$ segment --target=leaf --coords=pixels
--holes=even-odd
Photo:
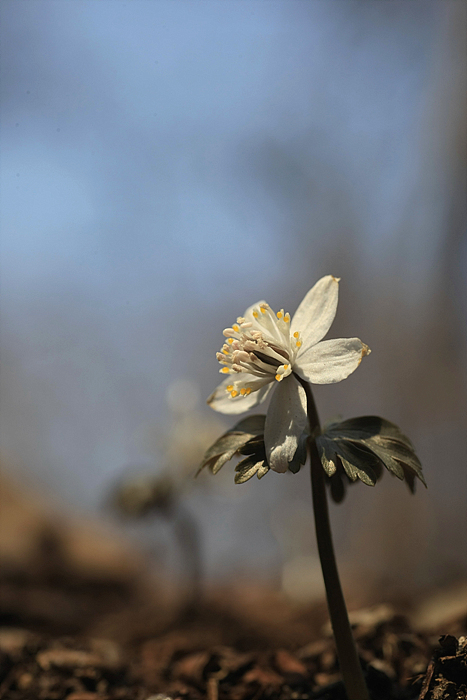
[[[401,464],[396,460],[390,450],[379,444],[374,440],[369,439],[364,441],[373,452],[381,458],[386,468],[398,478],[402,480],[404,479],[404,471]]]
[[[229,432],[219,438],[208,450],[205,454],[200,467],[198,473],[207,465],[213,474],[217,473],[222,466],[233,457],[236,452],[252,437],[247,433],[239,433]]]
[[[335,432],[339,434],[339,437],[347,437],[350,439],[364,439],[376,436],[386,437],[404,443],[411,451],[415,450],[409,438],[401,432],[397,425],[377,416],[364,416],[359,418],[348,419],[337,424],[333,424],[327,432],[331,434]]]
[[[352,483],[359,479],[368,485],[374,485],[381,477],[383,466],[400,479],[406,480],[411,491],[414,492],[416,476],[426,485],[420,462],[408,437],[404,435],[396,425],[377,416],[363,416],[328,425],[326,431],[316,439],[321,461],[326,474],[331,478],[331,494],[335,500],[343,497],[346,482],[338,483],[337,478],[333,479],[334,475],[338,476],[345,473]]]
[[[264,435],[260,435],[262,436],[255,437],[247,441],[238,451],[241,454],[248,455],[255,454],[260,452],[265,455]]]
[[[414,451],[401,443],[381,437],[377,436],[366,441],[374,452],[379,455],[383,462],[385,462],[385,454],[390,455],[392,459],[404,465],[414,472],[419,479],[426,485],[420,461]],[[403,474],[401,478],[405,478]]]
[[[337,472],[337,458],[335,448],[335,444],[333,440],[327,439],[326,435],[321,435],[316,438],[316,442],[322,465],[326,473],[330,477]]]
[[[373,467],[379,465],[379,460],[374,453],[357,443],[343,440],[339,441],[335,440],[335,449],[338,456],[348,477],[353,481],[359,479],[364,483],[370,486],[374,486],[378,480]]]
[[[238,422],[233,428],[222,435],[206,452],[197,473],[197,476],[204,467],[208,466],[212,473],[216,474],[226,462],[230,460],[241,448],[253,438],[260,434],[264,429],[265,415],[252,415]]]
[[[250,456],[238,463],[235,469],[236,474],[234,479],[236,484],[244,483],[257,474],[258,479],[262,478],[269,470],[269,468],[264,460],[257,460],[255,456]]]

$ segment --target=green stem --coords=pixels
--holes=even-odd
[[[369,696],[364,679],[351,629],[341,586],[335,557],[331,531],[325,482],[325,476],[314,437],[319,431],[319,420],[311,388],[308,383],[301,381],[307,397],[307,408],[311,434],[309,442],[313,508],[318,549],[325,585],[328,607],[337,650],[339,664],[347,694],[349,700],[369,700]]]

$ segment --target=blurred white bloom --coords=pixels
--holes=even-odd
[[[323,341],[335,317],[338,299],[338,279],[329,275],[319,280],[303,299],[293,318],[282,310],[275,314],[266,302],[261,301],[248,308],[232,327],[223,331],[226,341],[216,357],[223,366],[220,373],[228,375],[209,398],[208,403],[215,411],[231,414],[239,414],[262,402],[273,392],[265,423],[265,445],[269,466],[276,471],[284,472],[297,449],[298,440],[306,425],[307,417],[305,391],[298,378],[310,383],[325,384],[338,382],[349,376],[359,365],[364,355],[370,352],[369,348],[357,338],[328,340]]]

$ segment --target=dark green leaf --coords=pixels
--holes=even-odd
[[[264,460],[257,460],[254,455],[245,459],[238,463],[235,469],[236,473],[234,478],[236,484],[244,483],[256,475],[260,479],[270,470]]]
[[[375,444],[383,450],[390,454],[394,459],[404,464],[415,473],[418,478],[426,485],[422,471],[422,467],[420,461],[414,451],[403,444],[393,440],[378,436],[377,436],[365,442],[371,443],[371,449],[376,452],[374,448]]]
[[[235,456],[246,455],[247,459],[242,460],[236,467],[235,483],[243,483],[256,474],[258,478],[262,478],[269,470],[265,452],[264,435],[265,415],[254,415],[240,421],[234,427],[219,438],[205,453],[199,472],[205,467],[209,468],[213,474],[217,473],[225,463]],[[297,449],[289,465],[290,472],[296,473],[305,462],[307,457],[307,446],[308,432],[303,432],[299,440]]]
[[[389,450],[384,446],[380,445],[373,439],[370,439],[363,441],[383,462],[387,469],[391,472],[398,478],[402,480],[404,479],[404,471],[401,464],[394,457],[390,449]]]
[[[265,453],[264,438],[262,434],[249,440],[238,450],[240,454],[248,455],[261,453],[264,455]]]
[[[407,470],[416,475],[426,487],[426,484],[420,462],[415,454],[404,445],[395,441],[376,438],[363,441],[376,454],[377,454],[389,470],[402,480],[406,478]]]
[[[253,415],[239,421],[233,428],[224,434],[206,451],[197,474],[206,466],[211,470],[213,474],[217,473],[223,465],[233,457],[244,445],[264,431],[265,415]]]
[[[356,418],[349,419],[337,424],[333,424],[327,432],[329,434],[337,433],[341,437],[346,437],[350,439],[364,439],[376,436],[386,437],[401,442],[407,446],[410,450],[414,450],[412,443],[407,436],[403,434],[397,426],[391,422],[377,416],[364,416]]]
[[[216,440],[205,453],[202,460],[202,464],[203,466],[223,452],[230,449],[235,445],[241,446],[251,438],[250,435],[243,433],[237,433],[229,431]]]
[[[230,432],[225,434],[212,445],[205,454],[198,473],[207,465],[213,473],[216,473],[227,461],[231,459],[236,452],[251,438],[251,434],[245,433]]]
[[[316,442],[322,465],[327,475],[330,477],[337,471],[337,460],[335,448],[335,441],[328,439],[326,435],[321,435],[316,438]]]
[[[340,456],[342,467],[353,482],[358,478],[368,484],[372,484],[381,477],[382,465],[401,480],[406,479],[413,492],[415,475],[426,485],[420,462],[408,437],[403,434],[396,425],[376,416],[364,416],[329,425],[325,433],[317,439],[318,444],[326,445],[321,454],[323,467],[329,476],[331,472],[330,457],[333,451]],[[366,457],[360,453],[360,460],[355,450],[366,450]],[[353,450],[354,458],[348,453]],[[359,469],[364,473],[359,473]]]
[[[379,462],[378,458],[370,451],[357,443],[343,440],[335,440],[335,449],[338,456],[348,477],[353,481],[359,479],[369,486],[374,486],[377,480],[377,477],[372,466],[377,466]]]

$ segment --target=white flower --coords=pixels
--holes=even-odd
[[[358,366],[364,356],[370,352],[369,348],[357,338],[328,340],[323,341],[335,317],[338,299],[338,279],[328,275],[319,280],[303,299],[293,318],[282,310],[275,314],[266,302],[261,301],[247,309],[243,317],[237,318],[237,323],[223,331],[226,341],[216,357],[223,366],[220,373],[228,375],[209,398],[208,403],[214,410],[228,414],[239,414],[262,402],[272,393],[272,397],[267,413],[264,438],[269,465],[274,471],[285,472],[294,455],[307,421],[306,393],[298,378],[313,384],[325,384],[338,382],[349,376]]]

